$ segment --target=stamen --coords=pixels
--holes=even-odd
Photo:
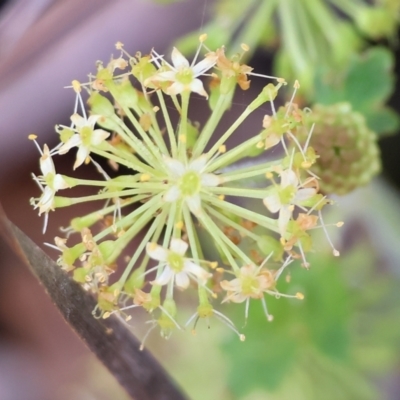
[[[266,301],[264,297],[263,296],[261,303],[262,301],[262,305],[263,307],[264,313],[266,317],[269,322],[272,322],[274,318],[271,314],[269,314],[267,307]]]
[[[146,333],[143,338],[141,344],[139,348],[140,351],[143,351],[145,343],[149,335],[154,329],[157,325],[157,321],[153,321],[155,320],[151,321],[147,321],[152,324],[153,324]]]
[[[336,257],[340,255],[340,252],[334,247],[333,243],[330,238],[323,220],[321,210],[318,210],[319,220],[320,218],[322,228],[324,231],[326,237],[333,251],[333,255]]]
[[[300,87],[298,80],[296,80],[293,87],[294,87],[294,91],[293,92],[290,100],[287,106],[287,109],[285,114],[285,118],[287,117],[289,113],[293,103],[293,101],[295,97],[297,91]]]
[[[238,336],[241,341],[245,341],[245,335],[240,333],[236,328],[233,323],[230,319],[220,312],[214,309],[213,310],[213,314],[215,314],[215,316],[229,328],[238,335]]]

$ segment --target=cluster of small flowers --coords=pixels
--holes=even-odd
[[[280,88],[287,83],[282,79],[256,74],[250,67],[240,63],[243,53],[227,58],[223,48],[211,52],[204,43],[206,36],[202,34],[198,50],[191,65],[175,47],[172,52],[172,65],[152,49],[150,55],[129,55],[119,42],[116,46],[121,54],[105,66],[98,62],[96,76],[90,75],[87,83],[71,82],[77,98],[70,126],[56,126],[61,142],[51,151],[46,144],[42,150],[32,136],[41,154],[40,162],[41,176],[33,176],[43,192],[40,198],[31,199],[32,206],[45,216],[45,230],[49,211],[89,201],[102,201],[100,210],[72,220],[65,239],[56,237],[54,247],[61,252],[58,262],[63,269],[73,273],[73,278],[97,296],[98,304],[94,313],[97,317],[106,318],[115,313],[129,320],[128,309],[142,307],[151,314],[152,328],[158,326],[163,337],[168,337],[173,329],[182,327],[177,321],[177,305],[174,298],[175,289],[183,290],[193,286],[197,289],[198,307],[186,326],[194,320],[215,316],[224,322],[244,340],[229,318],[213,307],[212,300],[224,292],[223,302],[245,303],[247,317],[250,299],[261,299],[268,320],[273,320],[266,307],[265,294],[302,299],[302,293],[290,295],[280,293],[276,287],[278,279],[293,260],[300,259],[304,268],[309,266],[305,254],[314,248],[309,231],[320,227],[326,233],[320,210],[330,202],[318,190],[318,178],[309,171],[317,157],[308,143],[301,145],[296,138],[297,133],[304,129],[303,112],[291,101],[276,111],[273,102]],[[249,88],[251,75],[276,81],[266,85],[228,129],[218,133],[220,120],[231,104],[236,85],[245,90]],[[74,169],[91,162],[102,176],[101,180],[78,179],[56,173],[52,157],[77,147]],[[260,132],[248,137],[238,146],[228,149],[225,143],[251,113],[265,103],[270,105],[273,114],[260,121]],[[189,99],[193,92],[208,100],[212,112],[202,130],[188,119]],[[270,161],[262,159],[250,165],[226,168],[241,158],[261,153],[278,145],[285,149],[281,159]],[[80,197],[61,197],[58,192],[79,185],[101,188],[96,194]],[[265,204],[263,213],[256,212],[226,200],[226,196],[255,199]],[[203,232],[207,232],[214,244],[223,268],[215,261],[206,260]],[[115,171],[123,165],[128,173],[112,179],[92,155],[104,157]],[[67,237],[74,232],[80,233],[82,239],[75,245],[67,247]],[[180,121],[174,129],[169,112],[172,103],[177,112]],[[92,115],[87,116],[83,102],[82,92],[87,92]],[[263,178],[263,187],[249,188],[246,181]],[[118,279],[110,278],[122,261],[127,265]],[[207,76],[210,80],[210,96],[206,91],[199,76]],[[131,256],[126,254],[134,239],[136,248]],[[232,275],[232,280],[221,280],[224,273]],[[207,54],[198,61],[204,48]],[[171,104],[167,106],[165,97],[169,97]]]

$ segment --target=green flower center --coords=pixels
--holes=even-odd
[[[84,126],[80,131],[80,135],[82,142],[84,146],[89,146],[90,144],[91,138],[93,131],[93,129],[92,128],[88,126]]]
[[[54,190],[54,184],[55,174],[50,172],[44,178],[45,181],[47,186],[53,190]]]
[[[182,271],[184,267],[184,259],[180,254],[173,252],[169,252],[169,254],[167,258],[167,262],[174,273],[178,273]]]
[[[242,292],[244,295],[249,296],[254,295],[258,290],[260,285],[257,279],[253,277],[249,276],[246,276],[241,278]]]
[[[192,82],[194,78],[192,69],[189,67],[184,67],[176,73],[176,80],[182,84],[185,85],[190,85]]]
[[[192,196],[196,194],[200,191],[201,185],[201,180],[200,176],[197,172],[193,171],[187,171],[182,177],[180,182],[179,187],[183,196]]]
[[[283,189],[282,188],[279,192],[279,197],[282,204],[286,205],[290,204],[295,196],[296,192],[296,188],[292,185],[289,185]]]

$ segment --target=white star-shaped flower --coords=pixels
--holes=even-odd
[[[223,290],[228,291],[224,302],[229,301],[240,303],[245,301],[250,298],[257,299],[263,298],[264,292],[273,290],[276,283],[273,272],[265,268],[260,268],[254,265],[247,265],[240,268],[240,272],[236,278],[230,281],[223,280],[220,284]]]
[[[188,60],[181,54],[179,50],[174,47],[172,53],[171,57],[173,65],[168,66],[172,69],[169,71],[162,71],[157,73],[152,77],[148,79],[148,82],[173,82],[166,90],[166,94],[173,95],[179,94],[185,91],[189,91],[197,93],[208,98],[208,94],[204,89],[202,81],[198,77],[202,75],[216,64],[218,58],[215,52],[208,53],[203,60],[194,65],[190,65]]]
[[[61,146],[58,152],[60,154],[64,154],[74,147],[78,147],[78,150],[75,163],[74,164],[73,169],[75,169],[82,164],[90,154],[90,147],[99,145],[104,140],[111,134],[103,129],[94,129],[95,124],[100,117],[99,115],[93,115],[86,119],[76,113],[71,116],[71,120],[75,126],[77,133],[72,136],[65,144]]]
[[[271,193],[262,200],[264,204],[270,212],[274,213],[279,212],[278,223],[279,231],[282,237],[286,232],[287,226],[293,212],[295,206],[301,206],[303,202],[309,199],[317,193],[316,187],[303,187],[294,171],[290,169],[280,172],[281,181],[279,186],[276,186],[271,189]]]
[[[58,190],[70,187],[61,174],[56,174],[54,164],[48,147],[45,143],[43,153],[40,159],[40,168],[42,173],[41,177],[35,179],[38,183],[42,189],[43,193],[38,202],[35,206],[35,209],[39,207],[39,216],[43,213],[48,213],[49,211],[54,209],[54,199],[55,195]]]
[[[173,238],[170,244],[170,248],[166,249],[156,243],[148,243],[146,247],[147,254],[153,259],[161,262],[164,266],[162,273],[151,283],[154,285],[165,285],[174,280],[176,286],[182,289],[186,289],[190,283],[190,279],[191,277],[203,286],[212,275],[199,265],[184,257],[183,257],[188,248],[188,244],[182,240],[177,238]]]
[[[173,184],[164,195],[163,200],[169,202],[174,202],[183,197],[185,201],[192,213],[196,215],[201,211],[201,204],[200,191],[202,187],[213,187],[217,186],[221,183],[221,179],[217,175],[209,173],[203,173],[207,163],[207,157],[203,155],[198,158],[190,161],[188,165],[186,165],[175,159],[165,157],[164,161],[170,177]]]

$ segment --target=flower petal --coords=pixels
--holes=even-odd
[[[48,146],[45,143],[42,156],[40,159],[40,168],[43,176],[45,177],[49,174],[53,174],[55,173],[55,169],[54,164],[52,160]]]
[[[95,146],[99,145],[99,144],[110,136],[110,132],[108,132],[102,129],[97,129],[93,131],[91,137],[91,144]]]
[[[185,259],[184,264],[184,271],[188,273],[192,274],[197,277],[199,281],[203,284],[204,284],[208,281],[207,280],[213,275],[200,266],[191,261]]]
[[[156,243],[152,242],[151,242],[146,245],[146,251],[150,258],[154,259],[158,261],[166,261],[168,256],[168,250],[164,248]]]
[[[72,122],[78,130],[80,129],[87,124],[87,123],[86,119],[79,115],[80,114],[74,113],[70,118]]]
[[[186,289],[189,285],[190,284],[190,280],[187,274],[183,271],[178,273],[175,275],[175,282],[176,286],[182,289]]]
[[[175,80],[165,91],[166,93],[170,95],[176,95],[181,93],[185,91],[186,90],[186,86],[180,82],[176,82]]]
[[[169,283],[170,280],[173,279],[174,275],[173,271],[171,269],[167,264],[159,277],[158,278],[151,282],[151,284],[155,285],[159,285],[161,286],[166,284]]]
[[[208,94],[204,89],[204,88],[203,84],[201,80],[196,78],[190,83],[189,87],[190,91],[197,93],[207,98],[208,98]]]
[[[82,141],[80,136],[79,134],[75,134],[63,145],[62,145],[58,151],[59,154],[64,154],[68,152],[71,148],[81,145]]]
[[[286,206],[286,205],[281,207],[279,214],[278,221],[278,225],[279,233],[283,236],[285,235],[288,223],[292,215],[292,210],[293,206]]]
[[[188,61],[176,47],[174,47],[171,56],[172,62],[175,68],[178,69],[186,67],[189,67],[189,63]]]
[[[207,161],[207,156],[204,154],[199,157],[190,161],[188,167],[188,169],[196,172],[201,173],[205,166],[206,166],[208,159]]]
[[[99,115],[91,115],[86,122],[86,125],[91,127],[92,128],[93,128],[98,120],[101,116]]]
[[[241,290],[241,283],[239,279],[237,278],[234,279],[230,281],[225,280],[220,282],[220,285],[222,289],[228,292],[237,292]]]
[[[297,187],[298,185],[298,179],[294,171],[289,169],[290,170],[285,170],[281,172],[281,187],[284,188],[290,185]]]
[[[51,188],[47,186],[44,190],[44,191],[40,199],[38,204],[39,208],[39,214],[40,216],[43,212],[47,212],[53,209],[53,201],[55,193]]]
[[[58,174],[56,174],[53,181],[53,189],[56,191],[62,189],[68,188],[69,186],[69,185],[64,179],[62,175]]]
[[[205,58],[192,67],[195,77],[202,75],[205,72],[211,68],[215,65],[218,57],[215,53],[209,53]]]
[[[163,156],[163,160],[167,168],[170,173],[174,178],[178,178],[182,176],[186,171],[185,165],[181,162],[175,159],[169,157]]]
[[[195,195],[186,197],[186,203],[190,210],[194,215],[198,215],[201,211],[201,199],[199,194],[197,194]]]
[[[282,206],[279,196],[276,192],[272,192],[271,194],[263,199],[263,202],[266,207],[271,213],[275,213],[279,211],[280,210]]]
[[[177,185],[173,185],[166,191],[163,197],[163,200],[167,202],[174,202],[178,200],[181,194],[181,192],[178,186]]]
[[[314,188],[302,188],[304,189],[299,189],[296,194],[293,201],[294,204],[302,201],[307,200],[313,196],[317,193],[317,190]]]
[[[221,178],[217,175],[209,173],[205,174],[202,174],[201,177],[201,182],[202,186],[209,187],[215,187],[221,184],[222,182]]]
[[[171,251],[180,255],[183,256],[186,252],[188,248],[188,243],[178,238],[172,238],[171,241],[170,245],[170,249]]]
[[[79,146],[76,157],[76,160],[73,167],[74,170],[78,167],[83,164],[90,153],[89,148],[85,146],[81,145],[82,146]]]

